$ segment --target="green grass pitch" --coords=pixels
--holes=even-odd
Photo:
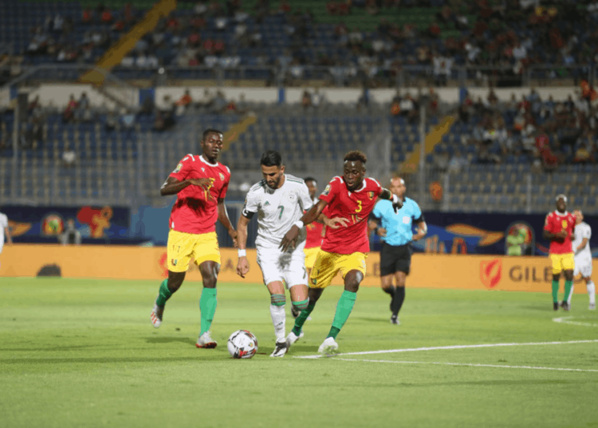
[[[378,288],[361,288],[353,313],[338,338],[340,355],[332,358],[298,358],[313,356],[328,332],[341,287],[327,289],[304,329],[305,335],[283,359],[269,358],[274,342],[267,292],[262,284],[222,283],[218,285],[218,307],[211,332],[220,345],[215,350],[197,350],[194,345],[199,329],[199,307],[200,283],[188,281],[168,303],[162,328],[152,328],[149,315],[159,284],[151,281],[82,280],[49,278],[23,279],[1,278],[0,283],[0,426],[5,427],[335,427],[517,427],[598,427],[598,313],[587,310],[587,295],[574,295],[572,312],[553,312],[550,294],[484,291],[408,289],[399,327],[389,324],[388,297]],[[259,339],[259,353],[251,360],[231,360],[225,344],[231,332],[240,328],[251,330]],[[288,314],[287,332],[294,321]]]

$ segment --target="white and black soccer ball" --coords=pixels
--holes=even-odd
[[[256,336],[248,330],[237,330],[231,334],[226,345],[231,356],[236,359],[245,359],[252,358],[256,353],[258,349],[258,342]]]

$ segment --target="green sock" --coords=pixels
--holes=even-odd
[[[335,339],[338,334],[344,325],[350,315],[355,303],[357,293],[345,290],[342,294],[338,302],[336,310],[334,319],[329,333],[327,337],[331,337]]]
[[[573,281],[566,280],[565,283],[565,295],[563,301],[569,302],[568,301],[572,291]]]
[[[216,288],[203,288],[203,289],[199,303],[201,314],[201,324],[200,335],[210,330],[216,309],[217,303],[217,292]]]
[[[558,280],[552,280],[552,294],[553,302],[556,303],[558,302],[558,298],[559,282]]]
[[[161,284],[159,289],[159,293],[157,298],[156,301],[156,305],[160,307],[164,307],[166,302],[172,295],[172,293],[168,288],[167,283],[168,285],[168,281],[166,278]]]
[[[292,330],[295,335],[299,336],[301,332],[303,326],[305,322],[315,307],[315,303],[310,302],[307,306],[307,308],[301,311],[297,318],[296,318],[294,326]]]

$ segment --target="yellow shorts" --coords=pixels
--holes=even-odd
[[[575,269],[574,255],[573,253],[568,253],[564,254],[549,254],[552,265],[552,270],[553,276],[562,272],[560,271],[573,270]]]
[[[305,257],[305,267],[308,269],[312,269],[316,260],[318,252],[320,251],[320,247],[313,247],[308,249],[304,249]]]
[[[362,273],[365,278],[366,271],[366,260],[367,254],[359,252],[347,255],[343,254],[330,253],[320,250],[317,257],[313,268],[311,272],[309,288],[327,288],[336,274],[340,271],[343,278],[352,270],[356,270]]]
[[[216,232],[212,232],[201,234],[195,234],[180,232],[171,229],[168,236],[167,251],[167,267],[169,271],[176,272],[187,272],[192,256],[197,266],[206,261],[213,261],[219,264],[221,263],[220,253],[218,243]]]

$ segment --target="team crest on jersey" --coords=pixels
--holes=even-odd
[[[224,174],[220,173],[219,174],[220,180],[223,181],[225,180]]]
[[[323,195],[327,196],[330,192],[331,188],[330,184],[328,184],[325,189],[323,193]]]
[[[370,200],[373,200],[374,196],[374,192],[373,191],[369,191],[371,192],[368,192],[368,196]]]
[[[176,173],[180,172],[180,169],[181,171],[183,165],[181,164],[183,163],[179,163],[176,168],[175,168],[173,172]]]
[[[175,266],[177,265],[178,261],[178,259],[172,259],[171,262],[172,265]]]
[[[270,205],[269,201],[266,201],[264,205],[265,206],[266,206]]]

